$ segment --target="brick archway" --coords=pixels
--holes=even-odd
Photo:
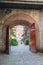
[[[24,13],[17,13],[17,14],[13,14],[13,15],[6,17],[6,19],[4,20],[4,27],[3,27],[3,32],[6,31],[6,28],[8,33],[7,36],[8,36],[8,39],[9,39],[9,25],[11,29],[11,27],[16,26],[16,25],[25,25],[25,26],[29,26],[30,27],[30,50],[34,51],[35,50],[36,51],[36,26],[37,26],[37,22],[31,16]],[[5,32],[5,37],[4,38],[5,38],[4,40],[6,41],[6,32]],[[6,52],[9,53],[9,49],[5,50]],[[9,48],[9,43],[7,43],[7,48]],[[32,48],[34,49],[32,50]],[[4,43],[6,44],[5,42]],[[4,33],[3,33],[4,34]],[[33,39],[32,39],[33,38]],[[8,40],[9,41],[9,40]]]
[[[22,20],[26,21],[31,24],[34,23],[35,23],[36,26],[37,24],[37,23],[31,16],[24,13],[24,12],[22,13],[17,13],[10,16],[7,16],[4,21],[4,25],[9,25],[13,23],[15,24],[13,25],[17,25],[20,24],[21,26],[21,24],[29,26],[27,25],[29,24],[26,24],[22,22],[23,23],[19,22],[15,22],[16,20],[19,21],[17,20]]]

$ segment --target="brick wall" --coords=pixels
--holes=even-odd
[[[3,11],[0,11],[0,23],[2,23],[2,24],[0,24],[0,50],[5,50],[3,48],[5,48],[5,43],[4,43],[3,35],[5,34],[2,32],[3,31],[3,26],[6,25],[9,23],[9,24],[12,24],[11,27],[13,27],[15,25],[20,24],[16,22],[16,23],[14,23],[15,21],[14,21],[14,18],[18,20],[18,18],[16,17],[17,16],[19,17],[19,21],[20,19],[24,19],[21,16],[23,15],[25,17],[25,20],[30,21],[32,22],[32,20],[29,20],[30,19],[30,17],[33,18],[36,22],[35,23],[37,23],[37,25],[36,25],[36,42],[38,42],[36,44],[38,49],[41,49],[42,48],[43,49],[43,11],[40,11],[40,10],[21,10],[19,9],[17,10],[16,8],[15,10],[12,10],[12,12],[9,13],[9,14],[7,14],[4,12]],[[11,19],[8,19],[11,15],[14,15],[11,17]],[[19,16],[20,13],[23,13]],[[25,25],[28,25],[28,24],[25,24]],[[27,17],[28,19],[26,19]],[[29,16],[29,19],[28,16]],[[6,21],[4,22],[4,21]],[[18,15],[17,15],[18,14]],[[15,17],[14,17],[15,16]],[[13,20],[13,21],[12,20]],[[9,21],[10,21],[10,22]],[[11,22],[12,21],[12,22]],[[13,23],[13,24],[12,23]],[[22,23],[23,24],[23,23]],[[13,25],[13,26],[12,26]]]

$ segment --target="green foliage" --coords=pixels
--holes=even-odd
[[[12,28],[10,31],[10,33],[11,35],[16,37],[16,35],[14,31],[13,30]]]
[[[41,49],[40,52],[43,53],[43,49]]]
[[[29,45],[29,39],[25,39],[24,42],[25,45]]]
[[[10,42],[12,46],[14,46],[18,45],[18,41],[15,39],[10,39]]]

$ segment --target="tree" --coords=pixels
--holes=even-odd
[[[10,31],[10,35],[17,37],[16,36],[15,31],[12,29]]]

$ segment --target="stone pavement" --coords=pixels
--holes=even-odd
[[[21,45],[17,46],[15,46],[11,47],[11,50],[10,55],[0,54],[0,65],[43,65],[43,53],[33,53],[30,51],[29,50],[29,46]]]

